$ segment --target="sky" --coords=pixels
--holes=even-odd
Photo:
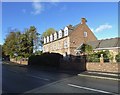
[[[7,32],[11,29],[17,29],[21,31],[24,31],[25,28],[29,28],[30,26],[34,26],[36,27],[38,32],[41,34],[49,28],[53,28],[58,31],[66,26],[70,24],[75,25],[79,23],[81,18],[84,17],[87,19],[87,23],[88,27],[92,30],[95,35],[99,40],[102,39],[113,38],[118,36],[118,3],[116,2],[2,2],[2,34],[0,34],[1,38],[0,39],[0,43],[3,44],[6,36],[9,32]]]

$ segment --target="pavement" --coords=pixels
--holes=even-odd
[[[97,78],[111,80],[116,80],[120,81],[120,75],[119,77],[120,73],[118,73],[106,72],[92,71],[87,71],[83,72],[77,75],[83,77],[88,77]]]

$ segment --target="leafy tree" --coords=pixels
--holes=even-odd
[[[81,53],[85,53],[88,54],[92,53],[93,49],[91,48],[93,47],[87,44],[83,44],[80,49],[81,51]]]
[[[25,29],[23,33],[22,33],[18,31],[13,31],[9,33],[5,40],[5,42],[3,46],[3,51],[5,55],[10,55],[10,57],[17,57],[15,56],[24,57],[26,58],[32,55],[33,54],[33,50],[36,50],[34,51],[38,50],[39,43],[38,45],[39,42],[40,44],[39,38],[39,34],[34,26],[32,26],[28,29]]]
[[[10,32],[7,36],[5,40],[5,42],[3,46],[3,50],[5,55],[10,55],[10,57],[14,57],[14,55],[17,51],[17,46],[18,40],[17,40],[19,37],[18,38],[19,34],[18,36],[19,32],[15,31],[16,32]]]
[[[50,36],[52,34],[56,32],[56,30],[52,28],[47,29],[44,33],[43,31],[42,37]]]
[[[40,55],[44,52],[39,50],[37,52],[36,50],[34,54],[36,55]]]

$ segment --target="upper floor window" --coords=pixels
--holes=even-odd
[[[84,37],[87,37],[87,32],[84,32]]]
[[[60,30],[59,33],[59,38],[62,38],[62,30]]]
[[[47,44],[49,41],[49,36],[47,36]]]
[[[64,32],[64,36],[67,36],[68,34],[68,27],[65,27]]]
[[[44,45],[46,42],[46,38],[44,36]]]
[[[55,32],[54,35],[54,40],[57,40],[57,32]]]
[[[68,46],[67,40],[65,40],[64,43],[64,48],[67,48]]]
[[[51,33],[50,37],[50,41],[53,41],[53,35]]]

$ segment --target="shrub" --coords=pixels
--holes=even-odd
[[[46,66],[58,67],[60,63],[60,58],[62,58],[62,55],[61,55],[57,53],[44,53],[40,55],[34,55],[30,56],[28,61],[28,65],[33,65]]]
[[[112,56],[109,51],[98,51],[100,52],[95,52],[91,54],[90,54],[87,56],[88,62],[100,62],[101,53],[102,55],[103,53],[104,62],[109,62],[110,59],[112,59]]]
[[[96,53],[92,53],[94,54],[89,54],[87,57],[87,61],[90,62],[100,62],[99,57],[100,56]]]
[[[120,51],[116,56],[115,58],[117,62],[120,62]]]

